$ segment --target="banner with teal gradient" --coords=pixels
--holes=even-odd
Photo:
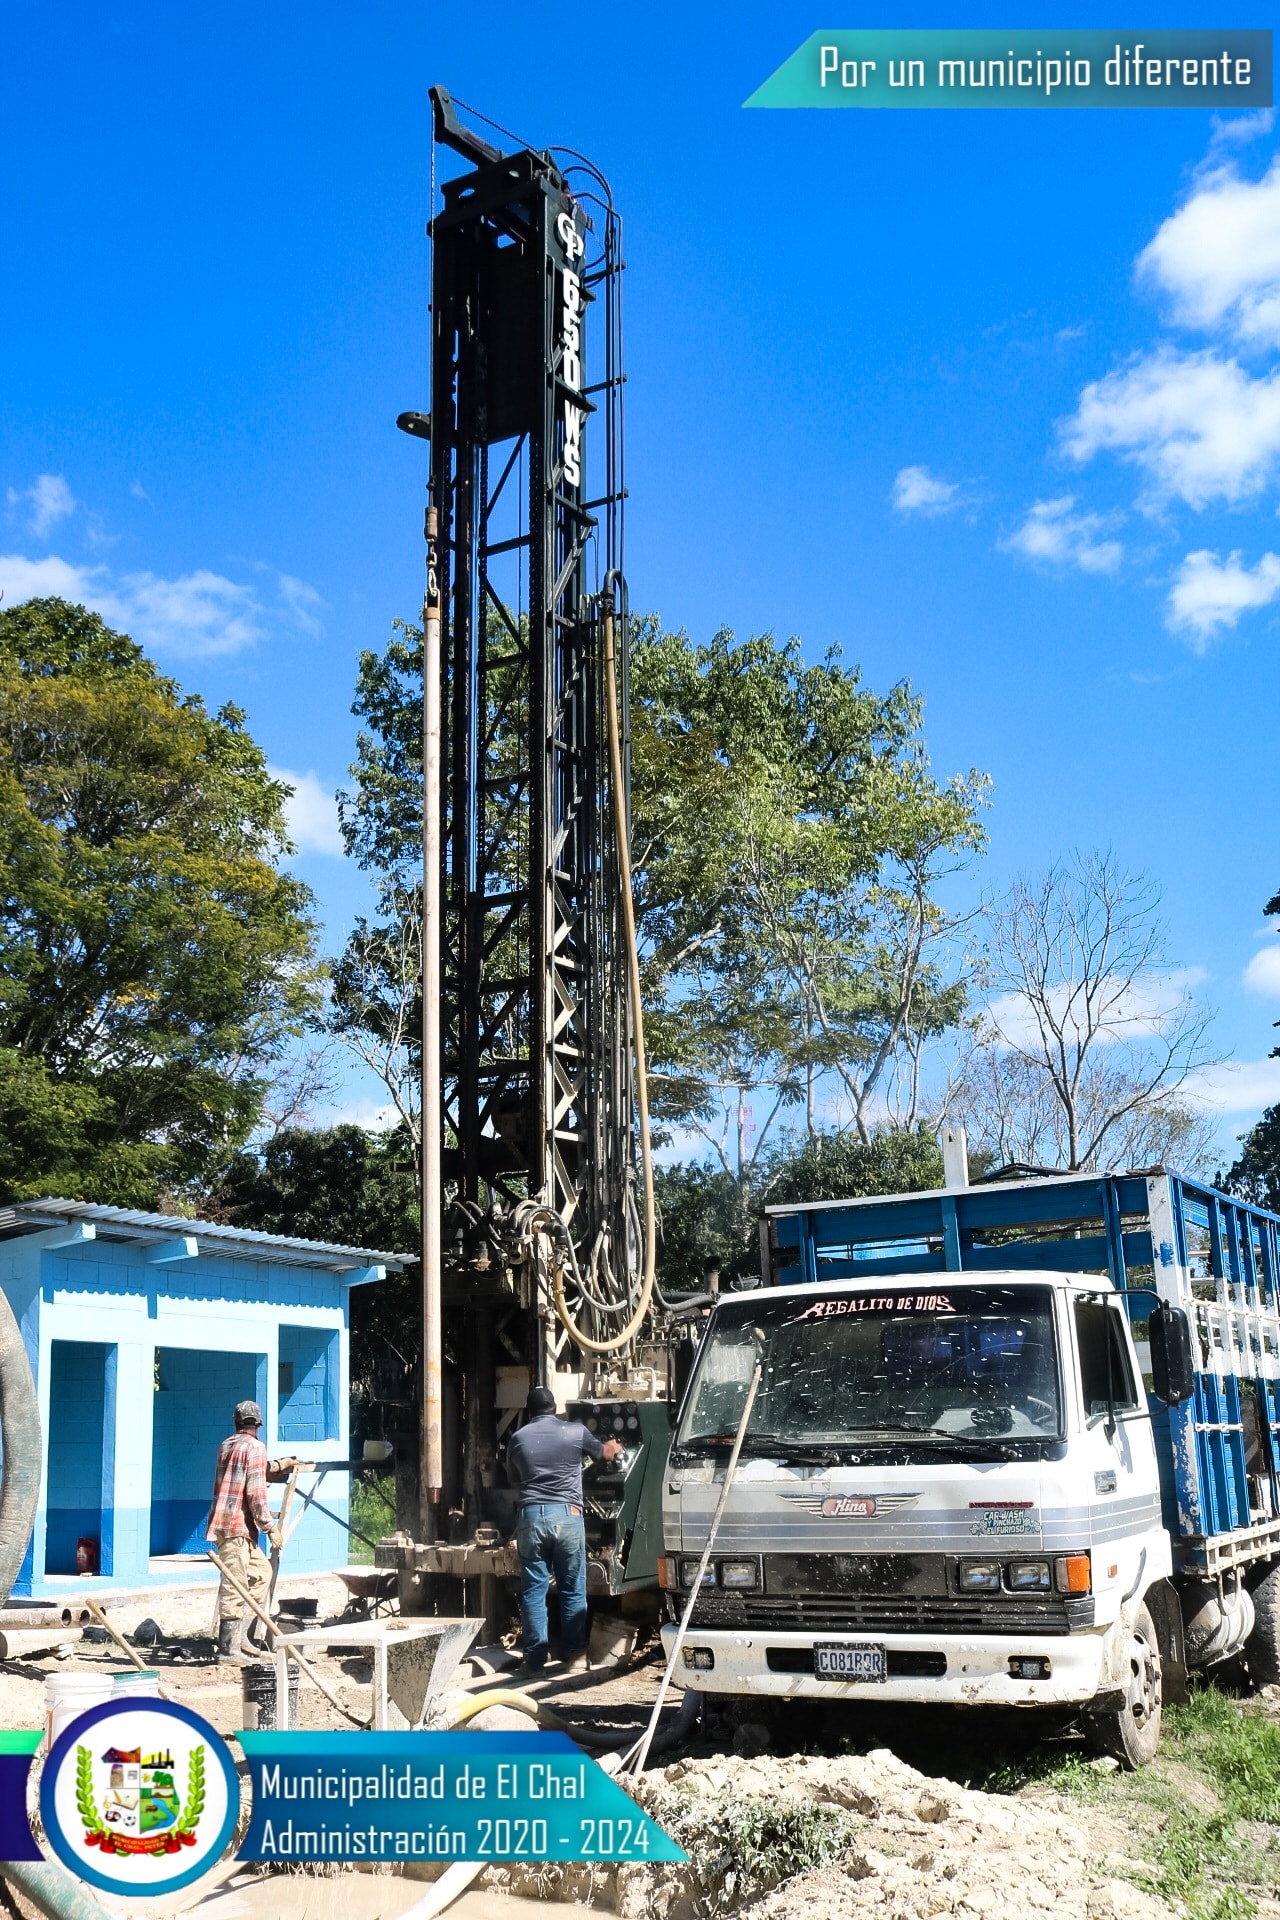
[[[925,29],[825,29],[814,33],[744,104],[749,107],[896,108],[1141,108],[1258,109],[1272,106],[1272,32],[1260,29],[1075,30]]]
[[[244,1732],[238,1736],[249,1763],[253,1790],[252,1822],[238,1857],[257,1862],[486,1861],[682,1861],[687,1857],[622,1788],[564,1734],[537,1732],[472,1733],[312,1733]]]

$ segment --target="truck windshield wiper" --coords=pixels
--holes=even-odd
[[[834,1462],[839,1458],[840,1443],[793,1440],[775,1434],[748,1432],[743,1443],[743,1452],[776,1453],[787,1458],[822,1463]]]

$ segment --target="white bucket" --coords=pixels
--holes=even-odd
[[[115,1675],[112,1687],[112,1699],[127,1701],[137,1697],[160,1697],[160,1675],[154,1670],[134,1670]]]
[[[110,1701],[114,1695],[113,1676],[73,1672],[48,1675],[45,1682],[47,1746],[51,1747],[67,1724],[78,1715],[90,1708]]]

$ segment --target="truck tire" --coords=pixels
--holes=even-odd
[[[1255,1625],[1245,1644],[1244,1652],[1252,1682],[1259,1689],[1280,1684],[1280,1562],[1268,1567],[1262,1578],[1249,1589],[1255,1612]]]
[[[1123,1705],[1087,1714],[1084,1723],[1085,1735],[1096,1752],[1116,1758],[1124,1769],[1132,1771],[1151,1762],[1157,1749],[1160,1735],[1162,1692],[1161,1659],[1154,1624],[1145,1604],[1138,1607],[1131,1629],[1128,1650],[1128,1671],[1122,1681],[1124,1694]]]

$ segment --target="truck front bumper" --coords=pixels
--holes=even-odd
[[[1098,1695],[1109,1633],[1106,1626],[1068,1635],[982,1636],[868,1634],[864,1636],[827,1634],[709,1630],[691,1627],[683,1651],[701,1650],[714,1656],[712,1667],[689,1667],[681,1656],[672,1679],[697,1692],[874,1703],[887,1701],[1020,1707],[1082,1705]],[[916,1663],[937,1669],[941,1655],[946,1669],[927,1673],[890,1672],[884,1681],[817,1678],[812,1671],[800,1671],[816,1642],[856,1639],[884,1647],[890,1669]],[[677,1630],[670,1624],[661,1631],[668,1658]],[[1042,1677],[1024,1678],[1018,1667],[1033,1662]]]

